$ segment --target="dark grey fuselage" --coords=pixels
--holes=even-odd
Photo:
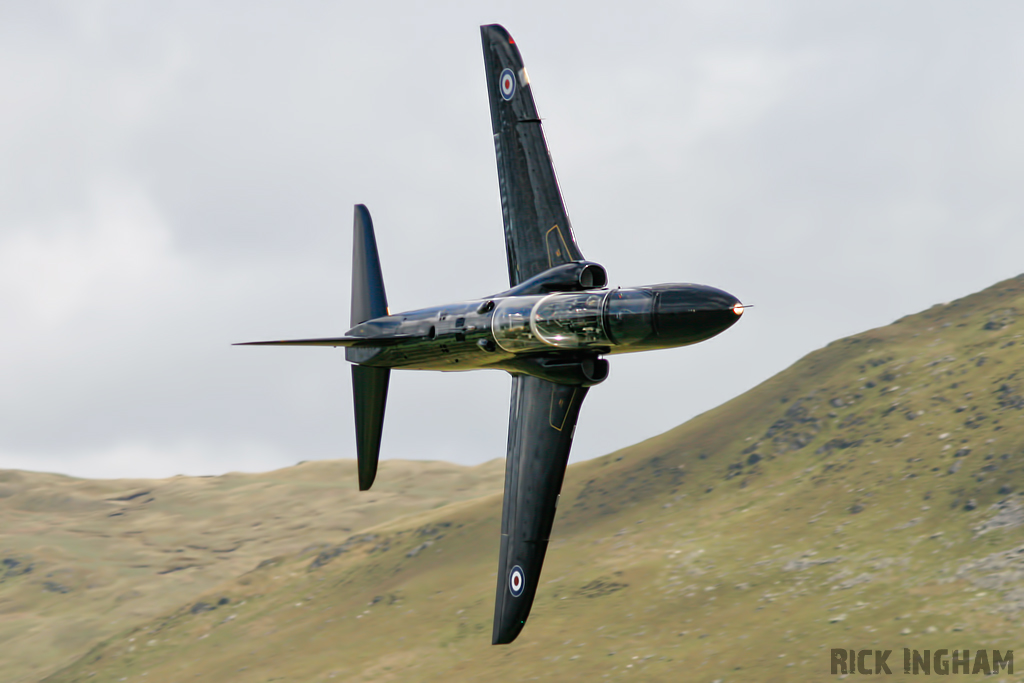
[[[719,334],[737,321],[743,309],[736,298],[720,289],[694,284],[673,284],[624,289],[600,289],[540,294],[508,294],[404,312],[369,320],[349,330],[345,336],[369,338],[401,337],[401,342],[379,347],[347,347],[346,359],[364,365],[393,368],[452,371],[492,368],[531,375],[527,361],[558,356],[596,356],[667,348],[695,343]],[[595,330],[591,338],[544,335],[542,324],[559,331],[567,324],[571,325],[575,311],[562,309],[544,318],[540,326],[530,326],[530,315],[539,316],[545,303],[573,305],[572,297],[599,298],[593,316],[586,320]],[[511,344],[507,330],[495,316],[517,307],[531,312],[524,315],[522,335]]]

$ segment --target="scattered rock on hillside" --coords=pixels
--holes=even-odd
[[[427,541],[414,548],[407,552],[406,557],[411,558],[415,557],[421,552],[429,547],[433,544],[433,541]]]
[[[196,602],[190,609],[191,615],[200,614],[204,612],[215,610],[215,606],[209,603],[205,602]]]
[[[982,327],[983,330],[990,331],[998,331],[1012,324],[1015,320],[1015,309],[1005,309],[990,313],[987,321]]]
[[[440,539],[443,535],[442,532],[451,526],[451,522],[439,522],[439,523],[422,527],[416,530],[416,534],[420,536],[435,536]]]
[[[864,442],[860,439],[851,441],[843,438],[834,438],[822,445],[816,452],[816,454],[826,454],[834,450],[843,450],[859,446]]]
[[[867,573],[863,573],[854,577],[845,579],[832,587],[832,590],[845,590],[861,584],[869,582],[874,578],[872,574]]]
[[[796,400],[791,404],[782,417],[772,424],[764,435],[764,439],[770,439],[775,445],[776,453],[780,454],[803,448],[813,440],[820,430],[819,419],[813,416],[807,406],[809,399],[802,398]]]
[[[593,598],[604,596],[628,587],[628,584],[617,582],[607,577],[602,577],[589,582],[582,586],[577,592],[584,597]]]
[[[24,575],[32,572],[34,565],[30,557],[12,557],[3,558],[0,562],[0,582],[9,579]]]
[[[786,572],[795,571],[802,571],[817,566],[831,564],[839,562],[844,558],[840,557],[833,557],[818,559],[802,558],[790,561],[782,567],[782,571]]]
[[[1007,499],[994,504],[989,508],[996,511],[993,516],[973,528],[976,537],[994,530],[1010,528],[1021,525],[1024,521],[1024,505],[1017,499]]]
[[[310,572],[327,564],[340,555],[348,551],[357,545],[373,542],[377,539],[377,534],[365,534],[351,537],[344,542],[332,548],[328,548],[317,555],[307,568]]]
[[[48,592],[63,594],[69,593],[71,589],[65,585],[52,581],[44,581],[42,585],[43,589]]]
[[[912,518],[912,519],[902,524],[893,527],[893,530],[904,530],[918,524],[922,521],[921,518]]]
[[[1024,545],[1008,550],[997,552],[980,559],[966,563],[959,568],[956,575],[960,579],[965,579],[979,588],[1004,592],[1003,601],[996,611],[1007,612],[1024,611]]]
[[[1024,406],[1024,396],[1022,396],[1012,387],[1008,384],[1003,383],[995,393],[998,405],[1004,409],[1011,409],[1021,410]]]
[[[226,597],[221,597],[215,602],[198,601],[189,610],[191,614],[195,615],[214,610],[221,606],[230,604],[230,599]],[[235,617],[230,617],[224,621],[226,621]]]
[[[272,567],[278,566],[284,562],[286,558],[283,556],[275,556],[277,557],[270,558],[263,560],[256,566],[255,570],[259,570]]]

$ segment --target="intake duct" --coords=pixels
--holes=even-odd
[[[578,273],[577,281],[580,289],[586,290],[605,287],[607,283],[607,275],[605,269],[597,263],[584,263]]]
[[[586,261],[577,261],[556,266],[540,273],[502,294],[502,296],[524,296],[559,292],[582,291],[606,287],[608,279],[606,271],[603,266],[594,262]]]

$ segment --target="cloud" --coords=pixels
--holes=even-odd
[[[143,189],[124,181],[98,179],[89,191],[88,203],[77,213],[66,213],[42,218],[41,224],[16,226],[0,238],[0,307],[6,328],[30,336],[45,334],[104,310],[138,306],[153,295],[153,290],[180,279],[182,266],[171,250],[172,234]]]
[[[0,331],[0,464],[81,473],[199,474],[354,454],[349,380],[342,354],[327,349],[236,349],[231,341],[340,334],[348,321],[351,205],[366,202],[373,213],[392,307],[406,309],[495,293],[507,283],[496,178],[477,26],[498,19],[510,28],[524,54],[573,225],[585,255],[606,265],[614,285],[691,280],[721,287],[758,306],[726,335],[696,347],[613,359],[611,379],[589,393],[576,436],[574,458],[596,456],[674,426],[761,381],[819,345],[1018,274],[1024,245],[1021,202],[1024,49],[1015,32],[1023,11],[1015,4],[766,3],[540,4],[271,5],[178,3],[165,6],[78,2],[0,7]],[[394,373],[384,437],[384,455],[480,462],[504,453],[509,379],[501,373]]]
[[[276,451],[261,442],[212,442],[164,441],[153,443],[127,441],[105,444],[101,449],[66,449],[59,454],[37,453],[0,453],[0,461],[7,468],[60,473],[85,478],[118,479],[147,478],[165,478],[188,473],[209,472],[211,460],[232,463],[231,471],[246,472],[260,472],[290,466],[296,464],[289,454]]]

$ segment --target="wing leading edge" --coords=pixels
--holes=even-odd
[[[397,345],[407,340],[420,338],[416,335],[393,335],[380,337],[357,337],[347,336],[331,338],[273,341],[266,341],[239,343],[233,345],[261,345],[306,346],[355,347],[380,347]]]
[[[577,245],[565,210],[524,65],[518,49],[508,32],[500,25],[481,26],[485,66],[496,155],[510,282],[514,286],[547,269],[567,262],[583,260],[583,255]]]
[[[574,430],[587,387],[557,384],[528,375],[513,375],[501,535],[492,644],[511,643],[522,630],[533,603],[564,477]]]

